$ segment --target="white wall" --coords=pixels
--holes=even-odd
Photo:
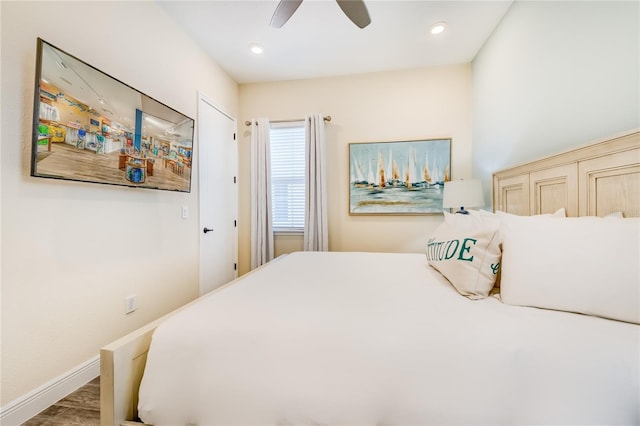
[[[2,406],[97,355],[100,347],[198,296],[198,205],[197,160],[194,166],[192,192],[188,194],[33,178],[29,176],[29,165],[36,40],[39,36],[137,89],[194,118],[197,113],[197,90],[201,91],[230,113],[237,114],[237,85],[184,34],[155,2],[2,2],[1,7],[1,159],[2,205],[1,218],[2,368],[1,372]],[[131,315],[124,315],[124,298],[130,294],[137,294],[139,310]],[[191,214],[187,221],[180,218],[182,204],[188,206]]]
[[[460,65],[329,78],[269,83],[240,85],[240,123],[252,118],[265,117],[275,120],[303,118],[306,113],[320,113],[332,116],[332,121],[326,125],[327,149],[329,166],[328,189],[329,229],[330,251],[377,251],[422,252],[428,235],[442,220],[442,215],[422,216],[349,216],[348,211],[348,144],[352,142],[371,142],[444,138],[452,137],[452,178],[470,177],[471,168],[471,65]],[[250,169],[250,132],[242,125],[239,141],[239,209],[240,213],[239,242],[240,273],[246,272],[250,263],[250,211],[249,207]],[[289,252],[297,246],[290,236],[275,246]],[[297,247],[303,247],[299,238]]]
[[[516,1],[473,62],[473,174],[485,182],[486,199],[490,201],[491,175],[494,171],[603,138],[624,131],[640,127],[640,3],[636,1],[617,2],[611,1],[572,1],[568,2]]]

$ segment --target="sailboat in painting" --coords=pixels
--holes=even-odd
[[[432,183],[432,179],[428,169],[428,157],[425,157],[425,162],[423,170],[423,176],[424,180],[427,184],[431,184]]]
[[[352,170],[352,177],[351,175],[352,184],[359,185],[365,184],[365,182],[363,174],[360,166],[358,162],[356,161]]]

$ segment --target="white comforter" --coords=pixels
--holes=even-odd
[[[304,253],[289,254],[168,319],[155,330],[139,395],[139,416],[145,423],[158,425],[311,424],[335,425],[528,424],[640,424],[640,328],[636,325],[577,314],[505,305],[495,298],[472,301],[461,296],[418,254],[344,253]]]

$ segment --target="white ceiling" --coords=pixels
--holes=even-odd
[[[179,141],[183,144],[188,145],[193,135],[192,120],[180,113],[122,83],[110,76],[88,65],[82,61],[43,41],[41,61],[40,77],[46,84],[50,84],[65,94],[66,102],[80,102],[76,106],[82,110],[86,107],[104,117],[108,117],[128,131],[132,131],[135,127],[134,120],[136,116],[136,109],[144,110],[146,120],[143,124],[144,134],[157,137],[164,140]],[[60,93],[50,93],[55,96]]]
[[[367,28],[359,29],[349,20],[333,0],[305,0],[289,21],[279,30],[268,25],[279,0],[244,1],[219,0],[215,1],[158,1],[161,6],[237,83],[245,83],[322,77],[462,63],[470,62],[490,35],[510,6],[513,0],[441,1],[365,0],[372,22]],[[438,21],[447,21],[447,31],[438,37],[428,33],[429,26]],[[264,46],[265,52],[260,56],[253,55],[248,47],[253,42]]]

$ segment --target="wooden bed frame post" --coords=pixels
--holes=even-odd
[[[138,390],[142,377],[153,332],[161,320],[157,320],[110,344],[101,349],[101,375],[100,384],[101,426],[120,426],[128,424],[139,424],[137,414]]]

